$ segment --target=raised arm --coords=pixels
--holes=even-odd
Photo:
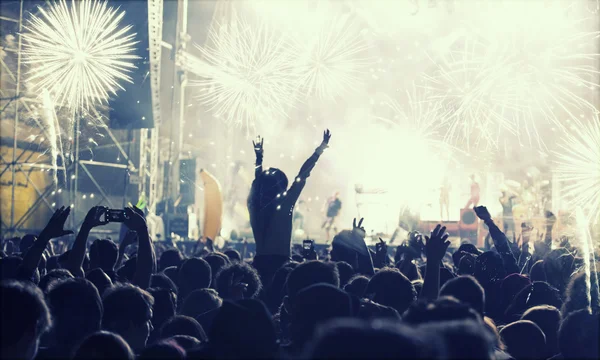
[[[255,178],[258,178],[262,172],[262,166],[264,150],[263,147],[264,139],[259,136],[258,136],[256,141],[253,141],[253,144],[256,157],[255,174]]]
[[[31,279],[33,276],[37,268],[42,255],[48,244],[51,239],[73,234],[73,232],[69,230],[64,230],[64,225],[70,213],[71,207],[63,207],[55,211],[55,212],[44,229],[42,231],[36,240],[25,255],[18,271],[19,278],[24,279]]]
[[[490,214],[485,206],[480,206],[473,208],[479,218],[488,226],[490,234],[493,240],[495,248],[502,257],[505,269],[508,274],[519,273],[517,262],[510,248],[509,242],[506,236],[493,221]]]
[[[133,231],[127,231],[119,245],[118,254],[118,259],[115,268],[116,269],[120,268],[124,259],[126,250],[128,246],[133,244],[138,241],[137,240],[137,233]]]
[[[556,222],[557,218],[556,217],[552,212],[548,211],[547,210],[545,214],[546,222],[546,230],[544,239],[544,243],[549,247],[550,247],[552,243],[553,233],[553,227]]]
[[[150,285],[151,276],[155,268],[155,258],[153,246],[148,230],[146,222],[142,214],[136,209],[134,209],[129,207],[125,209],[127,217],[125,223],[128,227],[130,229],[136,232],[138,236],[138,251],[137,256],[136,269],[132,283],[143,289],[147,289]]]
[[[419,298],[431,301],[438,299],[440,283],[440,266],[450,242],[447,240],[449,236],[446,232],[446,226],[442,227],[439,223],[431,233],[429,237],[425,237],[426,239],[425,249],[427,258],[426,268],[426,272],[422,289]]]
[[[98,226],[106,224],[106,222],[102,222],[100,218],[104,213],[106,209],[105,207],[98,206],[90,208],[81,226],[79,233],[78,233],[68,258],[67,269],[76,277],[82,277],[86,276],[82,267],[84,261],[88,236],[92,228]]]
[[[322,143],[316,148],[314,153],[305,161],[300,170],[298,174],[294,180],[288,192],[288,198],[295,203],[299,196],[305,184],[307,178],[309,177],[312,170],[316,164],[319,158],[328,147],[328,144],[331,137],[330,131],[328,129],[324,131]]]

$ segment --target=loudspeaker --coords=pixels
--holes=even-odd
[[[109,101],[109,127],[115,129],[131,129],[150,128],[154,127],[150,72],[149,41],[148,12],[148,1],[115,0],[110,2],[110,5],[125,13],[120,23],[121,27],[132,25],[131,32],[135,33],[136,50],[133,54],[139,57],[134,63],[136,67],[129,74],[132,79],[132,83],[121,81],[120,85],[125,89],[119,91]]]
[[[478,225],[479,221],[473,209],[461,209],[461,213],[459,223],[459,235],[461,240],[469,240],[473,245],[477,246],[479,245],[478,236]]]
[[[181,199],[180,204],[187,207],[187,206],[195,203],[196,183],[198,179],[196,179],[196,159],[187,159],[183,160],[180,160],[180,191]]]
[[[478,226],[478,219],[476,214],[473,209],[461,209],[460,219],[459,224],[459,228],[462,230],[477,230]]]

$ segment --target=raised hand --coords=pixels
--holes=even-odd
[[[366,234],[366,230],[365,229],[362,225],[364,218],[361,218],[358,223],[358,225],[357,226],[356,219],[355,217],[353,220],[353,232],[357,233],[362,237],[364,238]]]
[[[73,231],[68,230],[64,230],[64,225],[70,213],[71,209],[70,207],[65,208],[63,205],[62,207],[55,211],[55,212],[44,229],[41,231],[40,237],[48,239],[58,238],[67,235],[73,234]]]
[[[138,237],[136,232],[134,231],[128,231],[124,237],[120,247],[124,249],[129,246],[136,243],[138,241]]]
[[[102,215],[106,212],[107,208],[102,206],[95,206],[90,209],[87,214],[85,218],[82,226],[87,226],[85,227],[92,228],[98,226],[104,225],[108,223],[107,221],[103,221],[100,219]]]
[[[551,227],[556,223],[557,219],[555,215],[550,211],[546,211],[545,214],[546,221],[546,225],[547,227]]]
[[[486,222],[491,220],[491,216],[489,212],[485,206],[478,206],[473,208],[476,214],[482,221]]]
[[[323,138],[322,142],[319,147],[320,150],[322,151],[328,148],[329,141],[331,137],[331,133],[329,129],[326,129],[323,134]]]
[[[147,230],[147,224],[142,214],[141,216],[139,212],[141,210],[130,207],[126,207],[125,210],[126,215],[126,219],[124,222],[127,227],[132,230],[137,232]]]
[[[524,221],[521,225],[522,239],[523,243],[528,243],[530,240],[533,227],[530,226],[526,223]]]
[[[259,136],[257,136],[256,141],[253,141],[254,150],[257,158],[260,157],[262,158],[264,151],[263,147],[264,139]]]
[[[441,262],[451,242],[447,240],[449,236],[446,232],[446,227],[438,224],[434,230],[430,233],[430,237],[425,236],[426,240],[425,249],[428,263],[431,261],[438,263]]]

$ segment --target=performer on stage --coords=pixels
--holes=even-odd
[[[515,228],[513,214],[513,201],[517,196],[509,194],[505,191],[502,191],[502,196],[499,200],[502,206],[503,210],[503,225],[504,233],[508,235],[508,230],[515,232]]]
[[[471,208],[471,206],[475,207],[478,206],[480,198],[480,187],[476,179],[474,174],[470,176],[471,181],[470,194],[470,198],[465,207],[465,209]]]
[[[336,192],[333,196],[328,199],[326,203],[326,219],[322,225],[322,226],[326,231],[326,241],[329,242],[331,238],[330,237],[330,231],[333,227],[334,233],[337,233],[337,228],[335,224],[335,221],[340,211],[342,206],[342,202],[339,198],[339,192]]]

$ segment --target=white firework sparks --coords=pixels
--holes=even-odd
[[[565,7],[560,2],[548,6],[545,2],[534,1],[520,4],[521,12],[494,11],[493,20],[502,19],[501,25],[492,21],[486,31],[488,38],[496,40],[495,57],[501,65],[500,72],[502,81],[497,91],[498,95],[522,110],[507,118],[517,129],[540,122],[562,127],[565,117],[572,118],[583,112],[595,111],[595,107],[587,97],[597,85],[598,72],[597,63],[600,58],[598,46],[600,42],[600,32],[586,29],[589,20],[573,12],[575,3]],[[540,20],[531,21],[535,17]]]
[[[600,214],[600,119],[596,113],[590,123],[583,124],[579,121],[573,122],[570,131],[566,132],[564,139],[555,153],[557,158],[556,169],[558,180],[563,183],[563,196],[567,203],[572,209],[581,208],[587,218],[593,222],[599,218]]]
[[[298,64],[297,69],[302,90],[308,97],[315,95],[322,99],[333,99],[337,96],[344,95],[350,91],[359,89],[367,76],[369,65],[374,62],[368,55],[369,46],[363,38],[360,31],[349,15],[334,15],[330,18],[323,17],[318,25],[314,27],[315,31],[307,36],[297,40],[298,54]]]
[[[66,106],[75,111],[91,109],[95,104],[107,102],[110,95],[123,88],[118,82],[123,81],[132,81],[128,74],[135,66],[132,61],[139,57],[134,54],[136,42],[130,26],[119,27],[125,13],[108,6],[107,2],[91,0],[72,1],[60,0],[50,4],[49,9],[39,8],[39,15],[32,15],[27,21],[23,35],[25,61],[30,67],[28,81],[36,91],[48,90],[57,106]]]
[[[439,121],[447,128],[446,135],[446,140],[451,143],[463,145],[467,150],[472,147],[494,148],[498,146],[499,138],[503,130],[514,131],[510,123],[505,121],[505,113],[510,109],[515,109],[509,102],[495,96],[495,89],[500,81],[498,70],[498,65],[493,63],[492,59],[486,55],[486,44],[470,35],[458,34],[456,40],[448,50],[436,59],[430,56],[434,66],[433,72],[423,74],[423,82],[418,85],[430,95],[428,100],[441,105],[438,109]]]
[[[206,64],[193,71],[201,78],[190,83],[198,88],[197,99],[208,107],[213,113],[227,122],[246,128],[248,133],[256,132],[257,122],[266,121],[277,121],[287,117],[287,112],[296,99],[297,81],[293,71],[292,54],[285,37],[279,35],[264,23],[252,26],[235,15],[229,23],[213,24],[210,29],[206,46],[196,46],[200,51]]]

